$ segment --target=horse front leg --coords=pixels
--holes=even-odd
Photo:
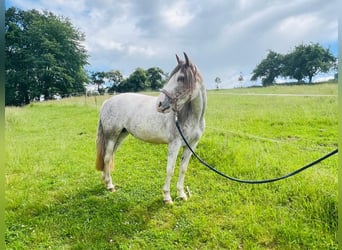
[[[166,172],[166,178],[165,183],[163,188],[164,198],[164,202],[167,204],[171,204],[173,203],[170,192],[170,187],[171,181],[174,171],[174,169],[177,157],[181,144],[179,141],[172,143],[169,144],[168,151],[167,165]]]
[[[184,149],[181,162],[179,173],[179,176],[177,184],[177,188],[179,196],[181,199],[186,201],[187,200],[187,196],[184,190],[184,182],[185,176],[190,158],[192,154],[188,147],[184,146]],[[197,143],[193,144],[191,146],[194,151],[195,147],[196,149]]]

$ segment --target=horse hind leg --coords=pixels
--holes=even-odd
[[[109,191],[114,192],[115,190],[115,188],[112,182],[112,179],[110,173],[111,169],[113,169],[113,151],[115,143],[113,140],[108,140],[106,144],[106,146],[104,158],[104,163],[103,176],[103,180],[105,183],[106,187]]]
[[[107,188],[110,192],[114,192],[115,191],[115,187],[112,181],[110,171],[114,169],[114,155],[116,151],[122,142],[123,140],[128,134],[125,129],[124,130],[120,132],[120,134],[113,139],[107,141],[105,154],[104,157],[104,161],[103,180]]]

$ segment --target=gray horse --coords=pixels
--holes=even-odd
[[[205,126],[204,116],[207,102],[206,91],[202,77],[196,66],[189,59],[185,52],[185,61],[180,60],[176,54],[178,64],[172,72],[168,81],[160,92],[160,96],[156,97],[132,93],[125,93],[112,97],[104,102],[100,112],[96,142],[97,148],[97,153],[96,168],[103,172],[103,179],[109,191],[116,191],[112,182],[110,171],[113,167],[113,156],[120,144],[127,135],[131,134],[135,137],[144,141],[159,144],[168,144],[167,173],[164,187],[163,188],[165,203],[172,204],[172,200],[170,192],[170,184],[174,169],[177,157],[180,147],[183,147],[183,152],[177,185],[178,192],[181,199],[186,200],[187,196],[184,190],[184,179],[191,153],[182,140],[175,126],[175,117],[177,115],[180,126],[186,138],[189,142],[192,148],[196,148],[198,142],[203,133]]]

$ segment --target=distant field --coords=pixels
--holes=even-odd
[[[305,94],[312,95],[310,94],[325,95],[337,95],[337,83],[323,83],[325,84],[303,85],[295,85],[291,86],[281,85],[272,86],[265,88],[261,87],[245,88],[240,88],[220,90],[218,91],[229,93],[245,93],[268,94]]]
[[[194,159],[190,161],[185,183],[191,190],[192,196],[186,203],[176,199],[174,206],[165,206],[162,201],[162,188],[165,176],[167,145],[151,145],[128,137],[116,154],[116,168],[111,177],[120,189],[115,193],[108,193],[100,179],[100,173],[95,170],[95,139],[99,109],[106,96],[94,97],[80,97],[32,104],[22,108],[6,108],[6,227],[6,249],[327,249],[337,249],[337,157],[334,156],[296,176],[277,183],[261,185],[249,185],[230,182],[208,170]],[[289,172],[337,148],[337,84],[321,84],[308,86],[278,86],[266,88],[256,88],[208,91],[208,104],[206,116],[207,127],[196,151],[202,158],[229,175],[246,179],[261,179],[278,176]],[[171,188],[175,199],[178,170],[176,169]],[[331,95],[327,96],[305,96],[267,95],[263,94],[288,94]]]

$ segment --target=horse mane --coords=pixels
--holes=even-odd
[[[184,83],[187,89],[192,93],[195,88],[195,83],[197,82],[201,82],[202,84],[203,79],[200,73],[197,69],[196,65],[190,63],[190,65],[188,65],[183,61],[180,60],[179,63],[174,69],[171,73],[169,78],[170,78],[179,71],[181,71],[184,75]]]
[[[188,65],[183,61],[180,60],[179,63],[170,74],[170,78],[179,71],[181,71],[184,75],[184,83],[189,92],[192,93],[196,87],[196,83],[200,84],[201,94],[200,92],[203,103],[202,112],[200,119],[203,119],[204,114],[206,105],[206,92],[205,88],[203,84],[203,80],[202,76],[199,71],[195,65],[191,63]],[[180,123],[182,123],[186,121],[192,113],[192,103],[190,102],[185,104],[183,108],[179,112],[179,117]]]

